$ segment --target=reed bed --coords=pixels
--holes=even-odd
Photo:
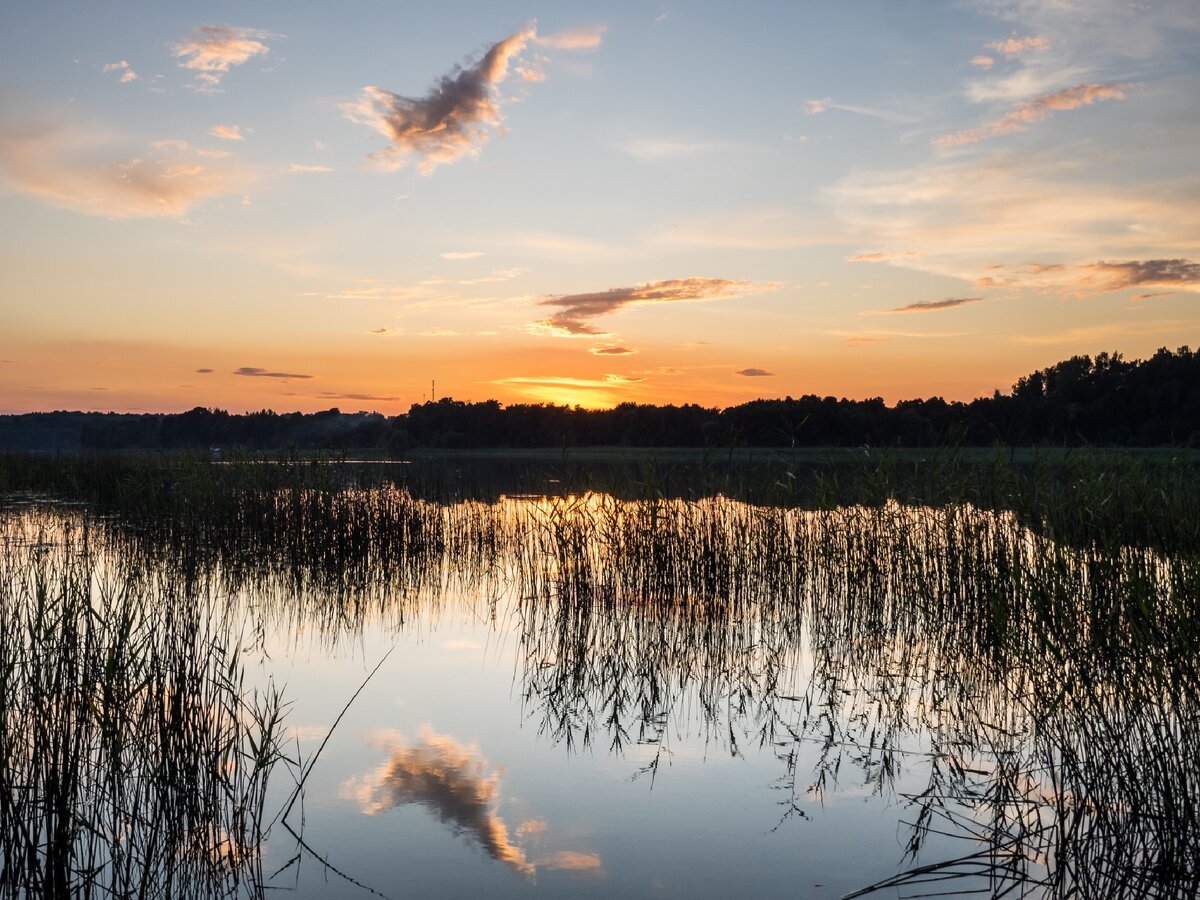
[[[80,517],[30,514],[0,518],[0,693],[0,897],[229,897],[262,894],[264,879],[259,868],[267,778],[280,757],[281,700],[275,692],[257,693],[246,688],[236,625],[212,609],[208,599],[184,592],[175,572],[146,566],[135,556],[112,557],[96,550],[97,534]]]
[[[907,860],[894,879],[865,888],[1057,897],[1185,897],[1199,891],[1200,789],[1192,761],[1200,757],[1197,662],[1200,549],[1200,490],[1188,465],[1073,459],[1020,470],[998,454],[985,474],[950,455],[907,473],[899,466],[787,474],[786,465],[753,503],[744,484],[688,498],[649,471],[611,491],[498,499],[431,499],[408,486],[311,464],[229,467],[209,483],[199,462],[144,489],[94,490],[88,513],[116,557],[142,560],[139,601],[155,611],[158,595],[228,596],[259,618],[253,629],[310,627],[333,643],[372,624],[401,629],[442,614],[451,596],[484,598],[483,614],[517,621],[524,664],[519,675],[528,713],[548,737],[570,746],[649,744],[668,756],[672,734],[696,731],[737,753],[748,743],[772,747],[781,760],[781,817],[813,815],[824,794],[852,772],[882,794],[893,794],[901,772],[927,772],[926,789],[895,798],[911,807]],[[930,861],[925,848],[931,835],[961,838],[961,855]],[[9,563],[10,582],[37,568],[28,555]]]

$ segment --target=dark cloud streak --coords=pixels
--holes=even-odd
[[[285,379],[310,379],[315,377],[309,374],[290,373],[269,371],[259,367],[240,367],[231,374],[240,376]]]
[[[719,278],[690,277],[689,278],[647,282],[631,287],[615,288],[599,292],[550,297],[539,301],[539,305],[559,307],[560,311],[537,324],[561,334],[576,336],[598,336],[606,333],[590,324],[590,320],[614,313],[629,305],[653,303],[694,302],[732,298],[773,289],[775,285]]]

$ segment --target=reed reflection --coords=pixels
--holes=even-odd
[[[93,543],[93,532],[74,515],[26,513],[0,517],[0,693],[3,702],[0,753],[0,897],[190,897],[262,896],[265,882],[259,853],[265,836],[263,807],[269,774],[280,760],[281,698],[270,689],[265,695],[245,687],[239,647],[242,631],[237,618],[215,608],[213,597],[186,591],[177,573],[126,554],[110,556]]]
[[[1195,597],[1200,595],[1200,545],[1189,522],[1145,526],[1171,540],[1128,543],[1098,522],[1061,542],[1046,523],[961,502],[911,507],[891,501],[820,509],[754,506],[726,498],[621,500],[605,494],[441,504],[389,489],[300,490],[229,497],[213,520],[164,516],[141,528],[120,524],[103,530],[115,553],[132,553],[251,605],[266,630],[303,623],[334,643],[369,627],[403,629],[436,619],[456,604],[518,627],[525,706],[547,737],[570,748],[603,742],[615,752],[640,741],[668,753],[667,734],[698,735],[733,752],[769,746],[781,760],[781,822],[810,815],[850,777],[881,795],[894,794],[900,773],[923,775],[927,788],[902,799],[912,806],[907,868],[886,885],[920,889],[951,876],[986,892],[1024,891],[1049,896],[1189,896],[1197,889],[1200,795],[1190,761],[1200,755]],[[418,741],[380,771],[375,803],[421,802],[519,872],[533,866],[494,815],[486,768],[464,762],[443,769],[477,782],[461,820],[451,785],[421,780],[417,765],[432,764],[437,746]],[[960,836],[964,853],[948,860],[925,859],[926,838],[936,832]]]

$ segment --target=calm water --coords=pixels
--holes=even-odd
[[[85,558],[94,595],[135,578],[222,621],[240,650],[247,692],[273,684],[287,701],[283,748],[292,761],[274,767],[264,805],[266,837],[258,852],[267,883],[301,896],[552,897],[839,897],[908,872],[876,897],[977,890],[980,895],[1187,896],[1197,851],[1194,693],[1179,684],[1179,647],[1147,654],[1145,645],[1105,637],[1093,606],[1120,625],[1130,603],[1157,604],[1151,618],[1166,628],[1180,616],[1196,576],[1191,562],[1132,547],[1113,553],[1059,545],[1004,514],[971,509],[846,508],[822,512],[751,507],[731,500],[628,502],[601,495],[437,505],[378,490],[303,510],[268,533],[261,521],[149,531],[85,519],[81,511],[25,507],[4,513],[9,588],[36,559]],[[373,521],[361,536],[337,523]]]

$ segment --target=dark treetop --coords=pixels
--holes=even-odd
[[[132,449],[244,448],[253,450],[370,448],[392,452],[421,447],[456,449],[591,446],[670,447],[777,447],[991,445],[1193,445],[1200,442],[1200,354],[1184,346],[1175,352],[1162,348],[1147,360],[1125,360],[1118,353],[1074,357],[1023,377],[1007,392],[967,402],[948,402],[940,397],[902,401],[890,407],[882,399],[852,400],[812,395],[757,400],[721,410],[692,404],[659,406],[625,403],[607,411],[538,404],[503,405],[493,400],[473,403],[444,399],[412,406],[408,413],[390,417],[368,412],[342,413],[338,408],[311,414],[264,411],[241,415],[200,407],[178,414],[138,414],[55,412],[0,416],[0,450],[65,452]]]

